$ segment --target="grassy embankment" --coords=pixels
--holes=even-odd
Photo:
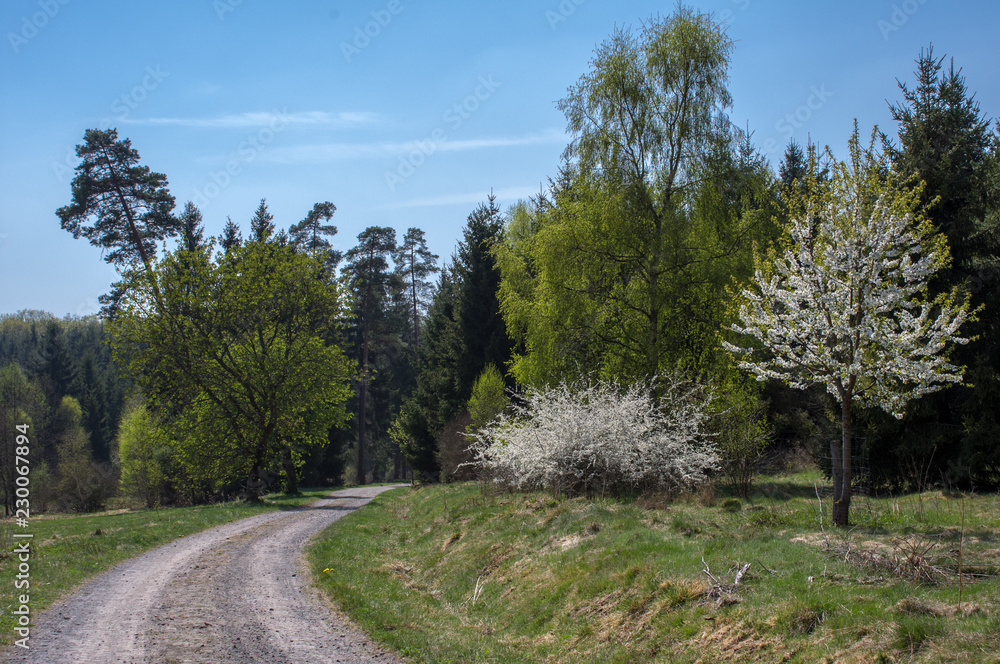
[[[847,533],[830,528],[828,499],[825,529],[820,527],[815,473],[759,480],[753,504],[691,499],[651,509],[630,501],[555,498],[545,493],[484,495],[476,483],[391,491],[324,532],[310,551],[310,563],[322,586],[343,609],[379,641],[419,662],[1000,662],[1000,495],[964,496],[935,492],[878,500],[855,497],[852,517],[858,525]],[[959,548],[965,573],[960,586],[957,573]],[[734,588],[736,574],[749,562],[750,566]]]
[[[180,537],[262,512],[291,508],[316,500],[334,489],[307,489],[302,496],[267,495],[261,503],[233,502],[191,507],[81,514],[32,515],[27,529],[17,528],[12,519],[0,521],[0,645],[10,644],[12,635],[11,611],[15,591],[14,582],[19,561],[9,553],[16,547],[13,532],[32,532],[30,562],[30,608],[36,615],[60,597],[93,576],[131,557]]]

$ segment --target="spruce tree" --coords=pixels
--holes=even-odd
[[[202,245],[204,241],[204,230],[202,213],[193,202],[188,201],[185,206],[179,218],[181,227],[181,239],[182,247],[188,251],[194,251]]]
[[[251,220],[251,239],[258,241],[267,241],[274,234],[275,228],[273,221],[273,216],[269,211],[266,203],[266,199],[262,198]]]
[[[995,405],[1000,395],[1000,335],[1000,282],[995,267],[999,261],[996,193],[989,183],[989,174],[996,164],[996,138],[954,62],[935,56],[931,46],[917,57],[914,85],[897,80],[903,100],[889,106],[893,118],[898,124],[898,144],[883,135],[886,150],[899,174],[924,184],[921,203],[929,206],[928,215],[947,238],[952,258],[950,266],[940,271],[931,287],[934,295],[957,288],[971,296],[973,306],[984,305],[978,320],[968,323],[968,335],[978,337],[954,351],[954,362],[967,366],[965,387],[935,394],[912,405],[901,423],[869,413],[865,417],[873,462],[886,469],[883,480],[892,485],[919,488],[926,482],[939,481],[966,486],[1000,486],[1000,450],[995,441],[1000,428]]]
[[[239,226],[229,217],[227,217],[227,222],[224,227],[222,237],[220,242],[224,251],[228,253],[232,248],[241,246],[243,241],[241,232]]]

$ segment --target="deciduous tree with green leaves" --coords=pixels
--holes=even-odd
[[[574,137],[550,199],[516,207],[495,253],[502,272],[501,303],[510,334],[522,344],[511,369],[518,382],[534,385],[553,384],[596,370],[600,377],[628,383],[682,367],[692,373],[710,373],[722,358],[716,334],[725,314],[723,290],[732,275],[752,263],[749,248],[771,216],[744,214],[774,187],[765,162],[751,147],[747,136],[734,129],[723,112],[732,102],[727,86],[732,40],[711,16],[680,5],[670,17],[649,19],[638,34],[621,28],[597,48],[590,69],[558,104]]]
[[[327,343],[333,328],[350,315],[343,292],[329,282],[324,262],[280,244],[253,240],[214,258],[211,246],[167,255],[154,270],[162,289],[162,306],[152,306],[149,287],[130,289],[121,315],[111,323],[116,358],[129,369],[154,412],[167,414],[176,425],[178,455],[189,475],[218,487],[242,480],[247,497],[256,498],[265,487],[268,468],[298,456],[308,446],[325,444],[328,428],[347,422],[344,407],[354,366],[339,348]]]

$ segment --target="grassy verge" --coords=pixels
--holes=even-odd
[[[31,599],[30,606],[33,614],[39,613],[60,597],[93,576],[129,558],[178,538],[215,526],[264,512],[295,507],[316,500],[333,489],[308,489],[301,496],[267,495],[261,503],[232,502],[203,506],[75,515],[64,514],[32,516],[29,529],[16,528],[12,520],[0,520],[0,606],[3,610],[0,620],[0,647],[11,642],[13,622],[11,613],[15,592],[14,583],[18,562],[10,553],[16,546],[12,537],[13,532],[32,532],[30,565]]]
[[[322,588],[376,639],[418,662],[1000,662],[1000,496],[963,497],[934,493],[880,500],[856,498],[852,516],[859,525],[848,533],[820,527],[814,474],[761,480],[753,505],[730,500],[684,501],[655,508],[628,501],[553,498],[550,494],[484,495],[475,483],[389,491],[321,535],[308,555]],[[962,550],[963,569],[981,574],[958,583],[957,550]],[[750,566],[735,585],[737,573],[749,562]]]

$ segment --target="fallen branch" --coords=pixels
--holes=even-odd
[[[736,596],[736,591],[742,582],[745,575],[752,565],[749,562],[742,566],[736,574],[732,584],[724,584],[717,577],[712,574],[706,561],[702,557],[702,562],[704,566],[704,572],[712,584],[705,594],[708,597],[716,601],[717,606],[733,604],[739,601]]]

